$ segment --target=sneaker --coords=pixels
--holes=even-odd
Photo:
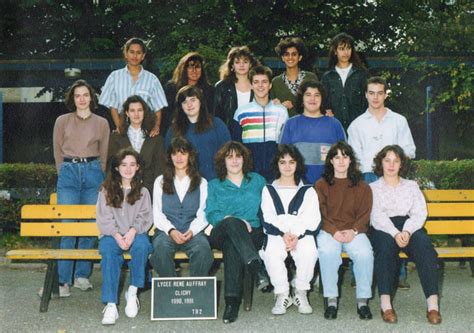
[[[408,290],[410,289],[410,285],[407,281],[406,279],[400,279],[398,283],[398,288],[402,290]]]
[[[293,301],[291,297],[287,294],[283,293],[279,294],[276,294],[276,301],[274,306],[271,311],[273,315],[282,315],[286,313],[286,309],[292,305]]]
[[[119,317],[118,311],[116,305],[114,304],[107,304],[103,310],[104,316],[103,314],[102,324],[105,325],[113,325]]]
[[[296,289],[294,297],[293,295],[293,302],[298,308],[298,312],[301,314],[310,314],[314,311],[313,310],[309,303],[307,296],[307,291],[305,290],[300,290]]]
[[[70,287],[66,284],[62,286],[60,284],[59,289],[59,297],[68,297],[71,295],[70,291]],[[42,286],[38,292],[38,296],[41,298],[43,294],[44,289]]]
[[[92,289],[93,287],[89,280],[90,279],[79,277],[75,279],[73,287],[77,288],[83,291],[86,291]]]
[[[127,303],[125,308],[125,312],[126,316],[130,318],[134,318],[137,316],[140,306],[140,304],[136,293],[132,294],[127,291],[125,294],[125,298]]]

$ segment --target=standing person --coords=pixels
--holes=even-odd
[[[152,195],[153,191],[153,185],[156,178],[163,173],[165,156],[164,149],[164,139],[160,136],[149,137],[149,133],[154,127],[156,120],[154,113],[150,111],[144,100],[139,95],[133,95],[128,97],[123,106],[124,111],[121,115],[121,128],[119,132],[111,133],[108,151],[108,159],[116,155],[119,150],[130,147],[139,153],[142,162],[141,169],[144,185]]]
[[[321,83],[313,80],[303,81],[298,91],[296,109],[303,109],[303,113],[289,119],[285,124],[281,139],[281,143],[286,144],[293,144],[298,148],[304,157],[306,169],[306,181],[310,184],[314,184],[321,176],[324,170],[324,165],[327,153],[331,146],[338,141],[346,139],[345,133],[341,124],[336,118],[327,116],[322,106],[326,98],[325,91]]]
[[[97,226],[100,232],[99,241],[99,251],[101,256],[102,286],[102,301],[105,305],[102,325],[113,325],[119,317],[117,308],[119,292],[120,273],[124,262],[123,253],[128,250],[132,256],[128,265],[130,269],[130,284],[125,295],[126,302],[125,311],[126,317],[135,318],[140,306],[137,294],[138,288],[143,288],[145,281],[145,270],[149,255],[152,249],[147,233],[152,225],[151,199],[148,191],[141,181],[141,175],[139,154],[135,151],[130,149],[124,149],[117,153],[111,160],[107,177],[101,189],[97,203],[96,216]]]
[[[204,66],[204,57],[197,52],[189,52],[180,59],[177,66],[174,71],[172,79],[166,83],[164,89],[168,105],[162,112],[162,117],[160,133],[166,135],[168,129],[171,123],[176,107],[176,94],[184,85],[194,85],[200,88],[203,93],[207,109],[208,110],[212,111],[213,109],[214,87],[209,84]]]
[[[272,79],[272,85],[271,94],[272,98],[276,98],[287,108],[290,117],[296,115],[299,108],[296,104],[296,96],[301,83],[305,80],[313,80],[318,81],[317,77],[314,73],[300,69],[300,63],[307,55],[307,49],[304,44],[302,39],[298,37],[287,37],[280,40],[280,41],[275,48],[275,51],[285,64],[285,71],[281,74]]]
[[[99,103],[110,109],[111,116],[118,132],[122,128],[120,115],[123,111],[122,106],[125,100],[132,95],[138,95],[144,99],[147,104],[155,114],[156,120],[154,128],[150,131],[149,136],[153,137],[159,134],[161,119],[161,109],[168,105],[166,99],[162,86],[158,78],[152,73],[144,69],[141,65],[146,55],[147,49],[145,42],[135,37],[128,40],[123,47],[123,53],[127,64],[125,68],[113,71],[107,79],[104,85],[100,96]]]
[[[265,232],[267,236],[266,244],[260,252],[274,289],[276,301],[271,314],[278,315],[285,314],[288,307],[294,304],[298,307],[298,312],[302,314],[312,314],[312,308],[308,301],[307,295],[313,275],[318,255],[314,236],[321,220],[318,205],[318,197],[312,185],[304,185],[302,181],[305,172],[302,155],[294,145],[279,145],[277,153],[271,163],[277,179],[271,185],[267,185],[263,190],[261,207],[263,214]],[[288,281],[288,274],[285,261],[289,253],[292,257],[296,266],[296,275],[294,281],[294,290],[290,294],[290,285]]]
[[[233,323],[237,318],[242,297],[244,269],[247,265],[251,272],[257,276],[257,288],[262,289],[269,285],[264,270],[264,265],[258,253],[263,241],[263,232],[259,216],[262,189],[265,185],[265,179],[256,173],[250,172],[252,168],[251,152],[239,142],[232,141],[225,144],[218,152],[215,159],[217,178],[209,182],[208,195],[205,212],[207,220],[213,227],[209,239],[212,248],[223,250],[224,274],[224,293],[226,306],[223,316],[223,323]]]
[[[212,116],[208,113],[203,94],[199,87],[187,85],[180,89],[177,94],[176,99],[177,108],[173,118],[173,122],[166,135],[165,142],[165,146],[169,147],[173,137],[184,136],[191,143],[198,154],[198,162],[199,172],[206,180],[210,180],[216,177],[216,174],[213,163],[215,154],[224,143],[230,140],[230,134],[227,128],[221,119]]]
[[[428,322],[432,324],[440,324],[442,319],[439,310],[437,254],[428,235],[423,227],[427,217],[427,208],[423,194],[415,181],[407,180],[402,177],[408,169],[408,159],[401,147],[397,145],[390,145],[383,148],[374,159],[374,170],[376,174],[383,177],[370,184],[373,194],[373,207],[370,220],[374,230],[371,234],[371,240],[375,255],[375,274],[380,298],[382,317],[385,322],[392,323],[397,323],[397,315],[392,306],[391,300],[399,259],[399,250],[403,251],[415,261],[422,288],[427,302],[427,310],[426,314]]]
[[[329,54],[328,71],[324,73],[321,80],[328,94],[327,115],[335,116],[340,120],[344,128],[347,129],[351,122],[365,111],[367,107],[367,102],[364,96],[368,74],[366,67],[360,59],[355,48],[353,37],[345,33],[340,33],[331,40]]]
[[[249,71],[254,67],[260,64],[247,46],[238,46],[230,49],[225,62],[220,68],[220,80],[215,87],[213,109],[213,115],[220,118],[229,128],[234,115],[237,109],[253,100],[253,92],[251,88],[251,83],[249,77]]]
[[[323,176],[315,185],[318,196],[323,221],[322,228],[317,237],[320,259],[320,268],[326,307],[324,314],[325,319],[333,319],[337,318],[339,292],[338,291],[338,271],[342,261],[340,252],[345,251],[353,262],[355,277],[357,284],[356,294],[357,300],[357,313],[360,319],[372,319],[372,314],[368,305],[368,301],[372,296],[372,280],[374,259],[371,245],[367,235],[370,214],[372,206],[372,193],[369,186],[362,179],[353,150],[345,141],[339,141],[331,147],[327,155],[325,169]]]
[[[76,205],[80,204],[89,205],[96,203],[100,185],[104,179],[104,172],[106,161],[110,130],[106,119],[91,113],[97,107],[97,99],[93,88],[86,82],[81,79],[72,84],[65,96],[65,102],[68,109],[73,112],[58,117],[54,125],[53,138],[54,157],[58,174],[57,189],[57,203],[65,205]],[[84,260],[75,261],[69,260],[58,260],[58,268],[60,297],[70,296],[70,287],[74,279],[74,286],[82,290],[87,290],[92,288],[89,278],[92,271],[92,262]],[[96,237],[61,237],[60,245],[61,249],[90,249],[94,247],[96,241]]]
[[[405,153],[410,158],[415,158],[416,147],[407,121],[405,117],[385,107],[384,102],[387,97],[387,83],[382,77],[370,77],[367,82],[365,95],[369,105],[367,111],[355,119],[350,125],[348,131],[348,142],[353,148],[357,158],[360,162],[364,180],[369,184],[378,179],[378,177],[372,170],[373,159],[380,150],[387,145],[391,145],[396,144],[401,146]],[[407,281],[406,261],[401,259],[399,282],[400,289],[409,289],[410,286]]]
[[[288,118],[288,113],[285,107],[270,100],[269,93],[272,86],[271,81],[272,77],[272,73],[271,69],[265,66],[255,66],[250,72],[250,79],[255,97],[255,100],[238,108],[235,113],[233,120],[231,133],[233,140],[242,142],[251,150],[254,161],[254,170],[263,176],[269,181],[273,177],[270,165],[271,160],[276,152],[282,128]]]
[[[154,189],[153,212],[154,224],[156,228],[153,244],[154,251],[151,260],[154,268],[160,277],[176,277],[174,258],[176,251],[181,250],[187,254],[190,264],[190,276],[207,276],[213,261],[213,255],[206,236],[203,231],[208,225],[204,212],[207,196],[207,181],[198,174],[196,151],[188,141],[180,136],[172,140],[167,153],[166,167],[164,173],[156,179]]]

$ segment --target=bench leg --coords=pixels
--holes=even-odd
[[[43,293],[41,299],[40,308],[40,312],[47,312],[48,310],[49,303],[53,289],[54,282],[56,279],[56,289],[59,295],[59,289],[57,281],[57,260],[49,260],[47,266],[47,270],[44,282]]]
[[[252,305],[254,279],[253,281],[253,275],[250,271],[247,265],[246,264],[244,272],[243,287],[243,293],[244,309],[247,311],[251,311]]]

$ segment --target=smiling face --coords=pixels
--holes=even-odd
[[[249,59],[245,57],[241,57],[234,59],[234,60],[232,68],[234,71],[236,75],[238,75],[247,76],[250,70],[251,65]]]
[[[340,43],[337,47],[336,51],[335,52],[337,59],[337,65],[340,67],[345,67],[350,63],[350,59],[352,54],[352,49],[350,45]]]
[[[264,99],[268,98],[269,92],[271,88],[271,83],[270,79],[267,75],[263,74],[257,74],[253,76],[251,84],[252,84],[252,89],[257,99],[263,100]]]
[[[130,125],[134,128],[140,128],[143,122],[144,118],[144,109],[142,103],[138,102],[134,102],[136,103],[130,103],[127,111],[125,111],[127,116],[130,120]]]
[[[89,89],[85,86],[79,86],[74,89],[74,102],[76,110],[77,111],[85,111],[90,110],[91,97]]]
[[[142,63],[145,57],[145,54],[142,48],[139,44],[131,44],[129,47],[126,51],[124,55],[128,65],[133,67],[138,66]]]
[[[193,85],[197,84],[202,74],[202,65],[200,61],[196,60],[191,60],[190,62],[189,60],[187,67],[186,67],[188,82],[189,85]]]
[[[201,105],[201,103],[198,97],[196,96],[188,96],[181,104],[183,110],[186,115],[191,123],[196,123],[198,119]]]
[[[120,175],[122,178],[122,185],[127,186],[128,186],[135,175],[139,168],[139,165],[137,161],[133,155],[126,155],[124,159],[123,159],[118,167],[118,171]]]
[[[175,171],[186,171],[188,167],[189,159],[189,153],[187,152],[178,151],[176,152],[171,154],[171,158],[175,169]]]
[[[288,47],[282,56],[282,60],[285,64],[287,68],[293,68],[298,67],[299,62],[302,60],[302,56],[299,53],[297,48],[295,47]]]
[[[322,101],[322,97],[320,92],[318,88],[316,88],[308,87],[304,93],[303,96],[303,100],[304,114],[307,116],[313,116],[313,117],[321,114],[320,110]]]
[[[241,155],[237,155],[236,151],[232,151],[226,156],[225,160],[225,164],[227,172],[227,175],[243,175],[243,167],[244,163],[243,156]]]
[[[382,160],[383,175],[387,177],[393,177],[398,176],[400,171],[401,165],[401,159],[392,151],[388,151],[384,158]]]
[[[293,179],[296,171],[297,165],[297,161],[292,158],[289,154],[286,154],[285,156],[279,159],[278,164],[278,168],[282,178]]]
[[[333,165],[334,169],[334,174],[335,178],[347,178],[347,175],[348,171],[351,161],[349,156],[342,154],[341,150],[338,149],[337,155],[334,156],[331,160],[331,164]]]
[[[384,85],[382,84],[374,83],[370,83],[372,84],[368,84],[366,95],[366,97],[368,101],[369,106],[372,110],[376,110],[383,109],[384,107],[384,102],[387,97],[387,96]]]

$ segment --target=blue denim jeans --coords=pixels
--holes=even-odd
[[[372,298],[372,288],[371,290],[374,262],[374,258],[371,244],[366,234],[362,233],[355,236],[353,240],[349,243],[341,243],[335,240],[331,234],[321,230],[317,237],[321,275],[323,285],[324,297],[339,297],[337,284],[338,280],[338,269],[342,262],[341,252],[346,251],[353,262],[354,275],[356,280],[356,298]]]
[[[213,254],[206,236],[201,232],[194,236],[187,242],[183,244],[176,244],[164,231],[158,231],[153,241],[153,254],[150,259],[153,267],[160,277],[176,277],[174,258],[176,251],[183,251],[187,254],[189,261],[190,276],[194,277],[207,276],[214,259]]]
[[[110,236],[103,236],[99,241],[99,251],[102,257],[101,263],[102,279],[102,300],[103,304],[112,303],[118,304],[118,294],[121,269],[124,261],[123,254],[124,251],[119,247],[114,237]],[[137,234],[129,250],[131,255],[131,259],[128,265],[130,270],[130,284],[139,288],[143,288],[145,281],[145,270],[149,255],[152,251],[152,247],[147,232],[141,234]]]
[[[104,174],[98,159],[88,163],[75,163],[65,162],[61,165],[58,177],[57,186],[57,190],[58,204],[72,205],[85,204],[96,204],[98,195],[98,190],[104,179]],[[74,263],[75,265],[75,277],[87,278],[91,275],[92,265],[92,261],[79,261],[75,262],[71,260],[58,260],[58,267],[59,283],[63,284],[65,283],[71,285],[73,281]],[[62,237],[60,243],[60,249],[72,249],[76,248],[83,249],[90,249],[94,247],[97,237]],[[62,222],[74,222],[71,220],[66,220]]]

